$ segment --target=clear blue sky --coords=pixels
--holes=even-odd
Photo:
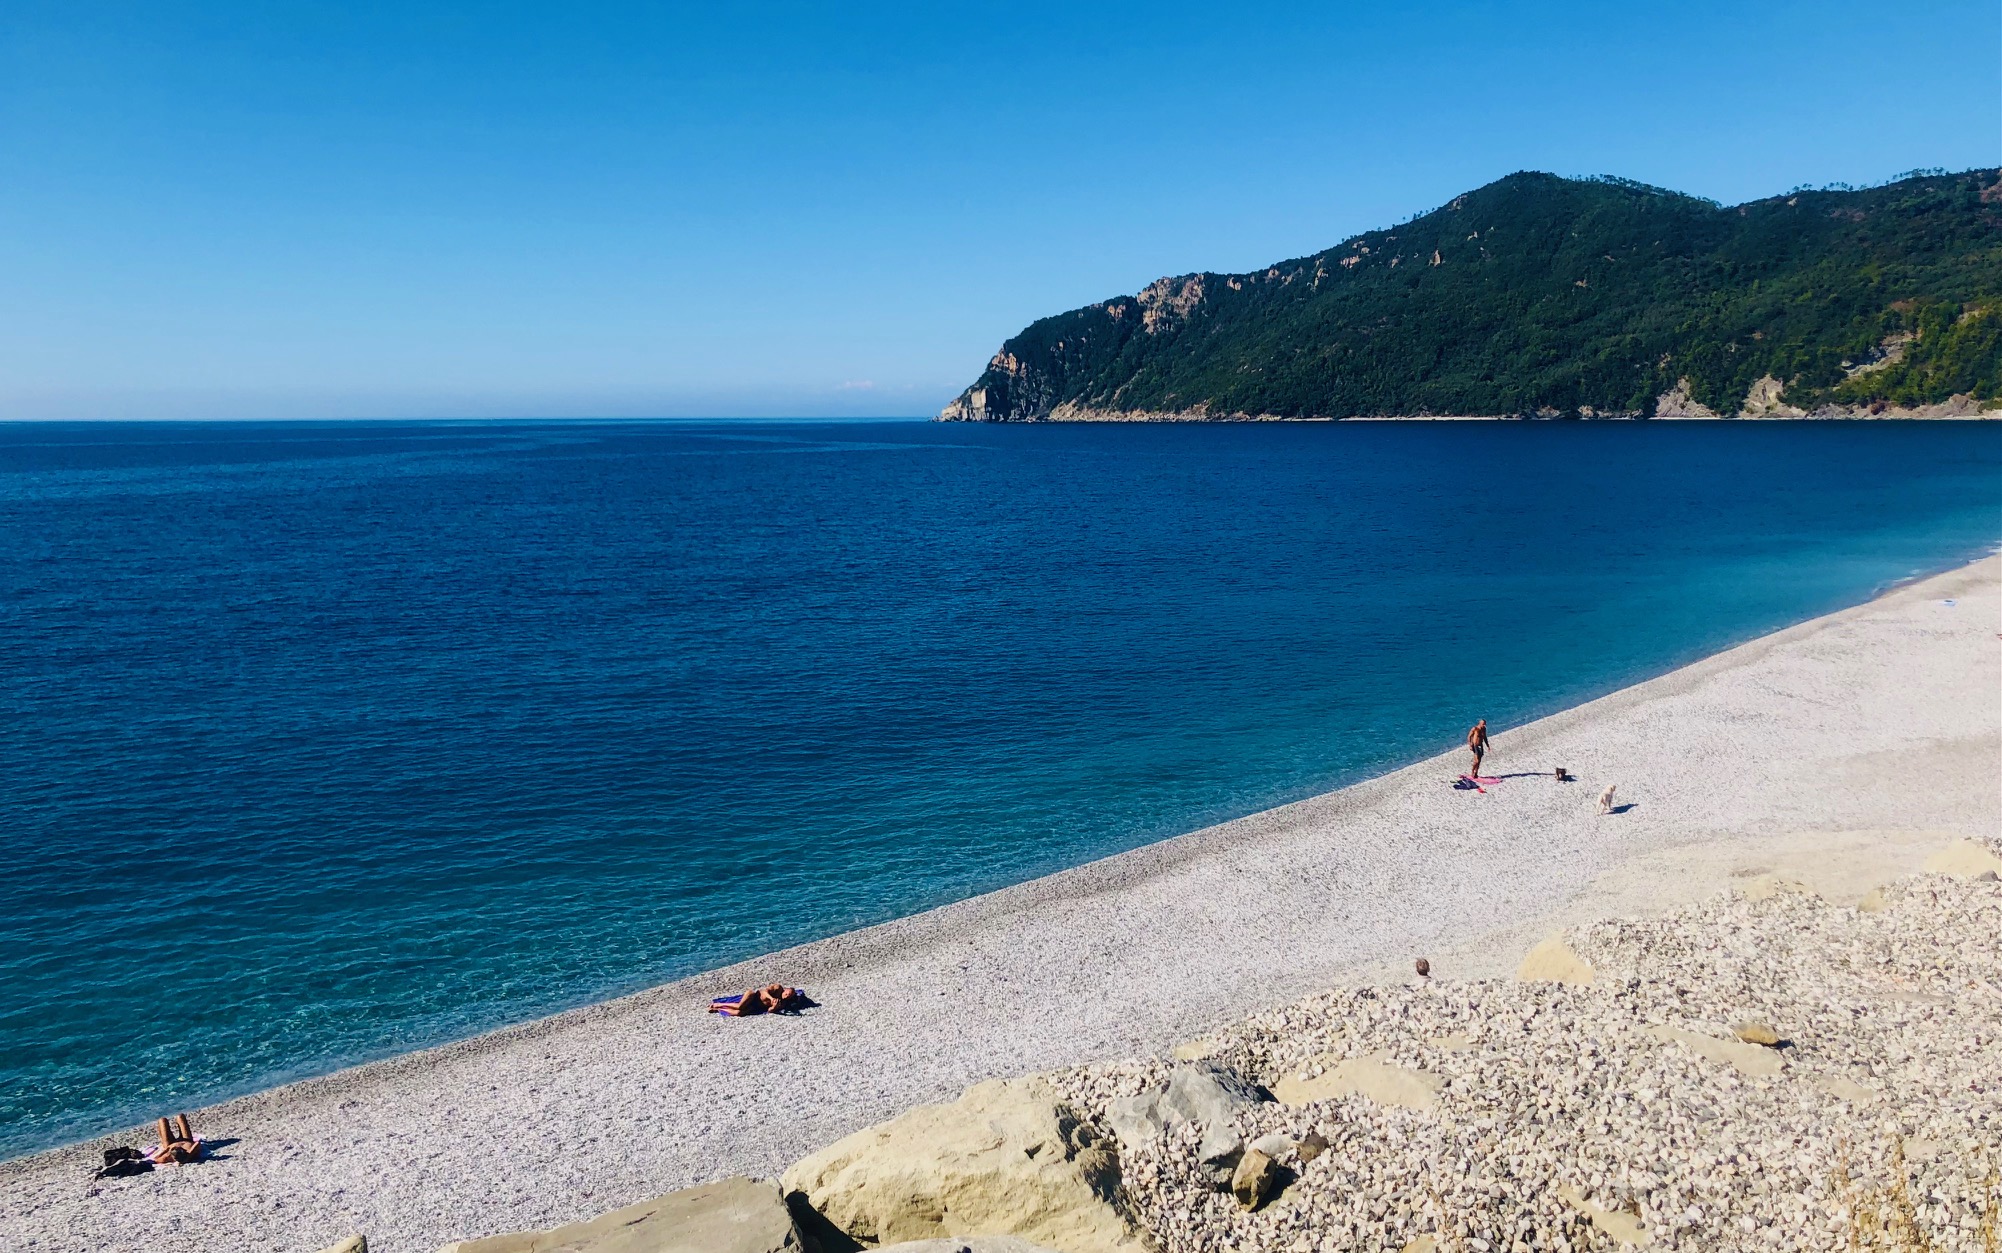
[[[1993,0],[1779,3],[1046,4],[568,4],[13,0],[0,7],[0,417],[911,414],[932,412],[975,375],[1001,340],[1034,317],[1137,289],[1160,274],[1255,268],[1409,216],[1516,169],[1619,174],[1732,202],[1828,181],[1877,182],[1913,167],[2002,164],[2002,8]]]

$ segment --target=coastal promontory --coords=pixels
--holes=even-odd
[[[1873,188],[1804,189],[1732,207],[1620,178],[1569,179],[1536,172],[1512,174],[1400,225],[1359,235],[1331,249],[1245,274],[1198,273],[1162,278],[1138,292],[1037,320],[1004,343],[978,378],[938,416],[944,420],[1006,421],[1484,416],[1564,418],[1963,417],[2002,412],[2002,169],[1919,173]]]

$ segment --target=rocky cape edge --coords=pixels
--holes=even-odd
[[[1581,410],[1574,415],[1550,407],[1522,414],[1390,414],[1346,417],[1277,415],[1268,413],[1214,412],[1206,404],[1176,411],[1128,411],[1082,406],[1068,401],[1053,405],[1045,415],[1003,417],[988,414],[988,390],[978,386],[970,387],[938,413],[935,421],[1096,422],[1250,422],[1554,420],[1568,418],[1587,420],[1936,420],[2002,420],[2002,402],[1980,400],[1960,393],[1941,403],[1913,407],[1822,404],[1811,411],[1786,403],[1784,383],[1770,374],[1755,380],[1737,414],[1718,412],[1692,399],[1687,379],[1656,397],[1654,412]],[[1028,368],[1004,350],[991,359],[988,367],[1021,378]],[[1138,300],[1166,285],[1195,285],[1200,290],[1201,275],[1158,279]],[[1880,346],[1886,360],[1894,360],[1899,343],[1895,336]]]
[[[1686,380],[1657,397],[1654,413],[1590,411],[1572,415],[1552,409],[1524,414],[1423,414],[1374,415],[1343,418],[1211,411],[1206,405],[1178,411],[1121,411],[1061,403],[1041,417],[1000,419],[987,416],[984,389],[970,388],[940,412],[935,421],[1100,422],[1221,422],[1436,421],[1528,421],[1573,418],[1587,420],[2002,420],[2002,402],[1985,402],[1961,393],[1942,403],[1912,407],[1873,405],[1821,405],[1810,411],[1785,403],[1783,383],[1768,374],[1753,384],[1739,413],[1718,413],[1691,398]],[[1002,356],[998,354],[992,366],[1002,368]]]
[[[1009,421],[1027,423],[1106,423],[1454,421],[1651,420],[2002,420],[2002,404],[1979,401],[1967,394],[1956,395],[1941,403],[1914,407],[1846,405],[1820,405],[1811,411],[1780,403],[1780,383],[1768,375],[1753,390],[1745,407],[1738,413],[1719,413],[1692,400],[1682,385],[1659,396],[1653,415],[1630,411],[1567,414],[1553,410],[1519,414],[1389,414],[1345,417],[1299,416],[1237,412],[1213,412],[1205,406],[1176,411],[1122,411],[1081,406],[1065,402],[1041,417],[1002,419],[986,416],[980,390],[971,389],[946,407],[933,420],[943,422]],[[1766,386],[1773,402],[1754,407],[1750,400],[1760,394],[1760,386]]]

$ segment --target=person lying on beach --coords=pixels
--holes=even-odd
[[[206,1158],[206,1143],[193,1134],[189,1118],[184,1112],[175,1119],[160,1118],[157,1125],[160,1143],[152,1149],[142,1151],[125,1145],[103,1151],[103,1167],[93,1174],[93,1180],[128,1176],[152,1171],[157,1165],[191,1164]]]
[[[188,1164],[202,1160],[205,1154],[204,1142],[193,1134],[188,1116],[184,1113],[178,1116],[178,1127],[174,1121],[164,1117],[158,1120],[159,1145],[143,1155],[157,1165],[176,1164]]]
[[[775,983],[740,995],[714,998],[709,1005],[709,1012],[730,1016],[748,1016],[757,1014],[795,1011],[806,998],[802,990]]]

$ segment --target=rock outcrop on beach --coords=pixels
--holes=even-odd
[[[816,1253],[799,1229],[776,1183],[741,1177],[674,1192],[582,1222],[544,1231],[514,1233],[460,1241],[444,1246],[438,1253]]]
[[[2002,170],[1918,174],[1879,188],[1804,190],[1732,207],[1620,179],[1570,180],[1536,172],[1511,175],[1397,227],[1368,232],[1326,251],[1243,274],[1200,273],[1160,279],[1138,292],[1039,320],[1005,342],[981,374],[939,417],[972,421],[1273,419],[1440,415],[1601,418],[1964,417],[2002,410]]]
[[[1062,1099],[1045,1079],[1033,1077],[980,1083],[951,1104],[919,1107],[888,1123],[856,1133],[799,1162],[786,1172],[782,1182],[846,1235],[870,1245],[946,1237],[1007,1234],[1069,1253],[1136,1253],[1146,1247],[1122,1209],[1118,1159],[1111,1140]]]

